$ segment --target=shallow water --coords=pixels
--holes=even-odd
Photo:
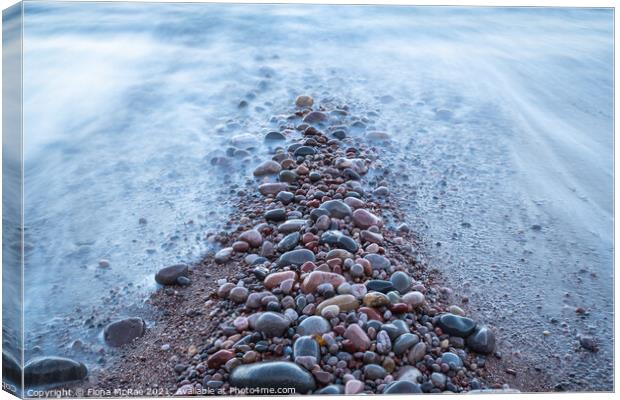
[[[294,6],[27,3],[25,20],[24,99],[26,241],[33,247],[26,255],[27,358],[35,354],[68,354],[92,363],[107,349],[99,338],[106,321],[136,312],[154,286],[151,278],[156,270],[173,262],[194,260],[212,248],[207,234],[223,229],[236,188],[244,186],[265,148],[255,143],[245,161],[239,153],[230,166],[214,166],[213,157],[225,156],[232,136],[248,133],[258,137],[282,124],[297,94],[308,93],[319,99],[332,98],[367,116],[368,130],[384,130],[392,135],[392,145],[381,145],[391,187],[425,246],[421,256],[446,275],[447,283],[470,298],[470,310],[497,329],[505,353],[518,348],[526,364],[539,366],[573,389],[611,389],[612,375],[612,122],[612,14],[611,10]],[[601,346],[599,353],[574,352],[576,333],[593,333]],[[585,307],[590,315],[576,316],[574,307]],[[101,259],[110,260],[108,269],[98,266]]]

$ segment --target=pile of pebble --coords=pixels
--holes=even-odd
[[[407,225],[384,221],[384,211],[390,208],[390,192],[386,182],[368,179],[377,160],[374,148],[348,139],[346,126],[339,125],[335,117],[349,114],[347,107],[318,107],[311,96],[299,96],[290,121],[301,121],[296,125],[268,133],[264,139],[274,150],[272,158],[258,165],[254,171],[258,193],[245,195],[238,211],[238,229],[212,260],[223,268],[232,263],[247,263],[246,273],[220,282],[212,307],[228,315],[213,336],[193,356],[189,364],[176,364],[178,394],[202,393],[205,388],[231,393],[233,388],[239,390],[293,388],[297,394],[419,393],[458,392],[483,389],[485,358],[496,350],[493,330],[465,316],[461,308],[443,301],[442,288],[436,285],[411,253],[412,241]],[[161,285],[190,285],[187,265],[175,265],[158,272],[156,279]],[[388,135],[375,132],[367,139],[380,142],[389,139]]]

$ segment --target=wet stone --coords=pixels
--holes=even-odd
[[[306,356],[310,356],[320,359],[321,354],[319,345],[317,341],[313,337],[309,336],[302,336],[295,341],[293,349],[293,353],[294,357]]]
[[[370,346],[371,342],[368,336],[361,327],[357,324],[350,324],[347,328],[343,336],[351,341],[356,349],[359,351],[363,351],[367,350]]]
[[[297,328],[297,333],[301,335],[307,335],[322,334],[331,331],[331,326],[329,322],[324,318],[320,316],[310,316],[302,321]]]
[[[410,288],[412,284],[412,280],[410,276],[404,272],[398,271],[391,276],[390,281],[395,288],[402,294],[406,293],[409,288]]]
[[[468,347],[472,350],[479,353],[485,354],[489,354],[494,352],[495,348],[495,336],[492,330],[485,326],[480,326],[467,338],[466,342]]]
[[[187,277],[189,272],[188,266],[184,264],[179,264],[175,265],[169,266],[158,271],[155,277],[156,282],[162,285],[173,285],[177,283],[177,278],[182,277]]]
[[[363,229],[366,229],[374,225],[381,225],[381,219],[375,215],[364,209],[360,208],[355,210],[352,214],[352,219],[356,227]]]
[[[439,317],[438,321],[438,325],[444,332],[454,336],[465,337],[469,336],[474,330],[476,326],[476,322],[466,317],[462,317],[451,314],[444,314]]]
[[[81,380],[87,376],[88,370],[84,364],[67,358],[59,357],[40,357],[31,360],[24,366],[24,381],[27,386],[36,386],[43,385],[58,384]]]
[[[386,331],[389,335],[392,340],[396,339],[400,336],[404,334],[409,332],[409,328],[405,322],[401,320],[395,320],[391,323],[381,325],[381,329]]]
[[[395,381],[385,386],[383,393],[386,394],[401,394],[418,393],[422,393],[420,385],[409,381]]]
[[[363,258],[369,261],[371,265],[374,270],[385,270],[389,268],[391,264],[389,260],[385,257],[377,254],[368,254]]]
[[[259,191],[262,195],[266,196],[271,195],[276,195],[281,192],[287,189],[289,184],[285,183],[279,182],[272,183],[274,182],[270,183],[266,183],[259,185]]]
[[[293,193],[286,191],[283,190],[278,193],[276,197],[276,200],[280,201],[282,204],[287,205],[291,203],[295,197]]]
[[[119,347],[132,342],[135,339],[144,335],[146,328],[145,322],[141,318],[137,318],[128,318],[114,322],[106,326],[104,330],[104,339],[109,346]]]
[[[278,177],[279,181],[284,182],[292,183],[297,181],[298,177],[298,175],[293,171],[288,170],[284,170],[280,172]]]
[[[412,308],[416,308],[424,304],[425,298],[425,296],[420,292],[416,291],[412,291],[402,296],[402,301],[407,304],[411,306]]]
[[[363,300],[363,304],[369,307],[378,307],[385,306],[390,304],[389,298],[384,294],[380,292],[369,292],[364,296]]]
[[[390,281],[380,280],[371,280],[366,282],[366,287],[369,292],[371,291],[375,291],[383,293],[387,293],[391,291],[396,290]]]
[[[321,204],[320,208],[326,210],[332,218],[336,218],[343,219],[344,217],[351,216],[352,212],[351,208],[343,202],[339,200],[330,200]]]
[[[346,312],[357,309],[359,307],[359,303],[355,297],[351,295],[346,294],[342,295],[338,295],[329,299],[322,301],[316,309],[316,313],[320,314],[325,307],[332,305],[336,305],[340,308],[341,312]]]
[[[321,112],[317,111],[314,111],[309,113],[304,117],[303,121],[304,123],[313,124],[325,121],[328,119],[327,115]]]
[[[287,216],[286,214],[286,210],[282,208],[277,208],[279,209],[273,209],[266,212],[265,213],[265,219],[268,221],[275,221],[273,222],[285,221]]]
[[[314,393],[321,395],[339,395],[344,394],[344,387],[341,385],[336,384],[332,384],[323,388],[316,392]]]
[[[301,95],[296,98],[295,103],[296,106],[302,108],[309,108],[313,106],[314,101],[312,97],[307,95]]]
[[[298,232],[294,232],[285,236],[277,245],[277,250],[284,253],[292,250],[296,247],[302,235]]]
[[[273,175],[280,172],[281,168],[280,164],[275,161],[271,160],[267,160],[257,166],[253,172],[253,175],[256,176]]]
[[[363,372],[364,370],[364,375],[366,380],[372,380],[383,379],[387,374],[386,370],[382,367],[378,365],[375,364],[365,365]]]
[[[278,231],[283,234],[287,234],[293,232],[301,230],[307,223],[307,221],[303,219],[291,219],[283,223],[278,226]]]
[[[286,140],[286,138],[282,133],[275,131],[271,131],[266,134],[264,138],[265,141],[277,141]]]
[[[445,354],[444,352],[441,358],[442,362],[448,364],[450,367],[455,368],[460,368],[464,365],[460,357],[454,353],[450,352],[446,352]]]
[[[324,243],[332,245],[346,250],[352,253],[356,253],[359,247],[356,241],[350,237],[345,235],[338,231],[327,231],[321,236],[320,243]]]
[[[400,355],[404,353],[412,347],[419,343],[419,339],[418,336],[411,333],[405,333],[399,336],[398,336],[393,345],[393,350],[396,355]]]
[[[285,253],[281,255],[277,262],[278,267],[283,267],[288,265],[292,265],[299,266],[309,261],[315,262],[316,258],[313,252],[309,250],[305,249],[297,249]]]
[[[263,334],[268,337],[273,337],[282,336],[283,334],[288,328],[291,322],[281,314],[273,312],[264,312],[256,319],[255,329]]]
[[[305,394],[315,389],[316,385],[314,378],[310,373],[293,362],[276,361],[274,362],[264,362],[251,364],[241,365],[233,369],[229,379],[231,386],[239,388],[272,388],[276,389],[281,387],[292,388],[299,394]]]
[[[294,151],[294,157],[305,156],[312,155],[316,154],[316,150],[312,147],[308,146],[301,146]]]

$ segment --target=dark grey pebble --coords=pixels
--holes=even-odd
[[[440,328],[446,333],[456,336],[462,337],[466,337],[473,333],[476,326],[476,322],[469,318],[463,317],[448,313],[440,315],[437,323]]]
[[[30,360],[24,367],[24,378],[26,386],[34,386],[64,383],[81,380],[87,376],[88,370],[84,364],[67,358],[57,357],[41,357]]]
[[[156,273],[155,278],[156,282],[162,285],[173,285],[177,283],[177,278],[182,277],[187,277],[189,272],[188,266],[184,264],[176,264],[164,268],[160,270]]]
[[[305,394],[315,389],[316,385],[314,378],[310,373],[292,362],[276,361],[274,362],[265,362],[242,365],[238,366],[231,372],[229,380],[231,386],[239,388],[248,388],[252,389],[267,388],[294,388],[297,394]]]

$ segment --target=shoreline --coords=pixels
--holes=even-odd
[[[434,281],[440,274],[415,260],[416,240],[407,227],[395,225],[403,217],[390,199],[389,189],[372,170],[377,161],[375,149],[364,145],[349,148],[338,123],[327,124],[331,112],[348,114],[346,109],[312,111],[303,106],[297,109],[297,118],[307,120],[284,133],[302,132],[301,138],[293,143],[280,132],[279,140],[268,143],[283,145],[284,151],[258,167],[253,188],[241,189],[229,225],[237,226],[236,231],[218,236],[223,249],[192,266],[182,275],[192,283],[181,286],[174,284],[154,292],[149,302],[158,312],[153,325],[143,337],[121,348],[116,363],[92,377],[90,387],[99,390],[144,386],[144,382],[159,382],[144,395],[205,394],[231,393],[230,372],[242,365],[263,365],[257,368],[287,368],[307,385],[295,387],[295,392],[307,390],[316,393],[402,393],[479,390],[483,388],[508,390],[506,380],[522,389],[531,390],[532,381],[522,376],[511,378],[507,360],[496,357],[493,330],[482,333],[484,340],[471,343],[485,355],[468,349],[467,338],[483,325],[457,315],[466,313],[468,307],[450,302],[451,290]],[[291,264],[277,262],[283,255],[299,249],[310,250],[314,255]],[[248,307],[251,293],[271,292],[268,303]],[[372,131],[367,139],[378,144],[389,140],[389,134]],[[277,250],[284,237],[299,232],[290,249]],[[335,312],[315,312],[317,307],[323,311],[334,298],[344,299]],[[395,332],[393,320],[405,321],[406,332]],[[405,283],[398,291],[391,283],[395,274]],[[264,328],[256,321],[266,313],[272,320]],[[282,227],[286,219],[306,221],[291,227]],[[276,195],[288,189],[295,193],[284,201]],[[404,333],[407,342],[403,351],[402,338],[396,355],[393,348]],[[301,337],[305,347],[297,354],[295,342]],[[438,316],[453,311],[446,325]],[[306,291],[313,272],[318,283]],[[248,382],[233,376],[233,387]],[[272,178],[278,175],[288,181],[285,186]],[[268,361],[285,360],[287,365],[275,366]],[[374,186],[372,195],[359,182]],[[271,332],[269,327],[282,324],[280,332]],[[328,202],[335,207],[316,213]],[[266,380],[260,387],[270,387],[274,383]],[[300,296],[306,299],[302,308],[298,303]],[[324,194],[317,197],[312,193],[322,189]],[[264,219],[269,210],[274,219]],[[343,230],[342,235],[325,233]],[[359,209],[357,221],[352,215]]]

